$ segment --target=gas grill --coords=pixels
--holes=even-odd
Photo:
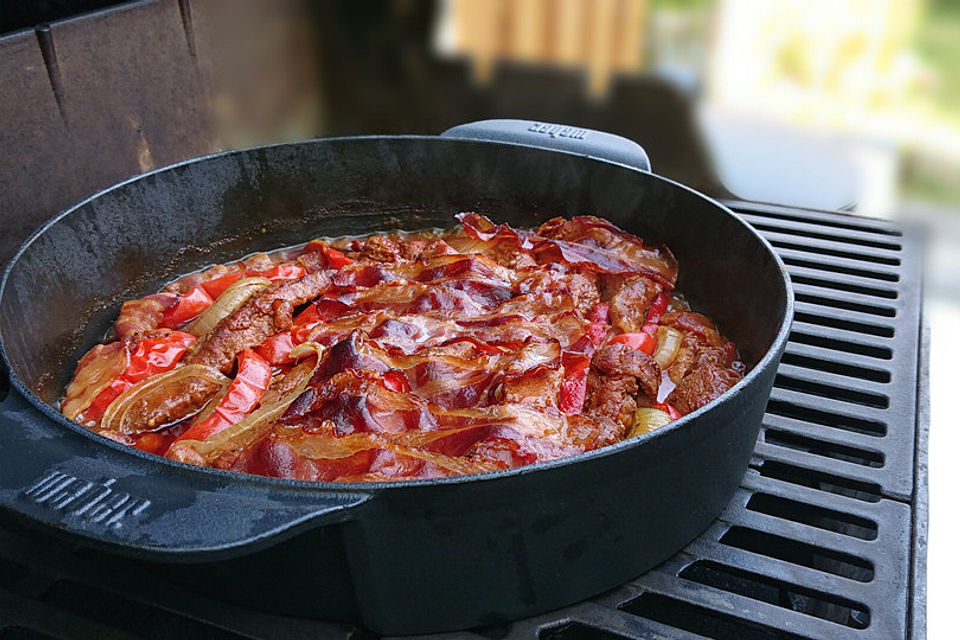
[[[928,422],[927,344],[921,308],[921,237],[917,231],[896,224],[838,213],[727,201],[774,245],[789,269],[796,295],[796,317],[751,464],[736,496],[717,521],[687,548],[645,575],[594,599],[530,619],[429,638],[579,640],[712,638],[723,640],[925,639],[925,582],[927,503],[926,453]],[[6,522],[0,530],[0,640],[44,638],[338,638],[357,640],[377,637],[368,631],[347,625],[266,614],[195,594],[155,576],[146,565],[80,548]]]

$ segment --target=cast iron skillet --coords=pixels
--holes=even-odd
[[[792,295],[783,265],[766,242],[723,206],[683,186],[652,174],[642,149],[627,140],[599,132],[520,121],[488,121],[455,128],[438,137],[382,136],[319,140],[212,155],[148,173],[101,192],[59,215],[30,238],[7,267],[0,292],[0,345],[12,388],[0,405],[0,512],[95,546],[141,559],[188,587],[266,611],[336,620],[357,620],[380,633],[413,633],[461,628],[525,616],[565,605],[622,584],[684,547],[716,517],[738,486],[750,456],[792,317]],[[119,300],[149,293],[178,274],[254,252],[298,243],[312,237],[450,225],[453,213],[474,209],[498,221],[529,227],[557,215],[597,214],[652,242],[667,242],[681,264],[680,289],[736,343],[751,372],[723,398],[654,433],[583,455],[513,470],[456,478],[394,483],[299,483],[188,466],[116,444],[67,420],[53,408],[78,356],[100,339],[115,317]]]

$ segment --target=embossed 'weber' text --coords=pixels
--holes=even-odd
[[[51,471],[20,494],[25,499],[91,522],[114,528],[121,528],[123,520],[138,516],[144,512],[151,503],[149,499],[135,498],[127,493],[111,488],[117,479],[109,479],[100,483],[83,480],[59,471]]]
[[[566,138],[584,140],[589,130],[584,129],[554,124],[538,123],[533,123],[527,131],[547,135],[552,138]]]

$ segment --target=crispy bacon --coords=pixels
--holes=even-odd
[[[213,299],[239,278],[254,275],[274,280],[198,339],[182,363],[205,363],[229,375],[239,352],[251,347],[272,369],[273,382],[236,437],[227,429],[202,459],[218,468],[300,480],[359,481],[441,477],[502,469],[573,455],[618,441],[629,431],[635,408],[656,405],[662,373],[653,358],[616,336],[643,331],[649,342],[660,324],[682,334],[681,344],[667,373],[675,384],[668,401],[682,413],[695,410],[737,382],[743,370],[735,349],[706,317],[689,311],[665,313],[677,278],[677,264],[668,248],[646,246],[642,240],[597,217],[553,218],[533,230],[516,229],[472,212],[458,215],[462,228],[440,233],[398,234],[311,241],[301,248],[263,254],[182,277],[158,294],[125,303],[114,330],[132,341],[156,328],[179,298],[202,287]],[[116,347],[105,346],[84,357],[63,408],[75,411],[82,386],[97,389],[95,372],[108,369]],[[131,440],[127,443],[158,452],[210,412],[157,431],[154,444]]]

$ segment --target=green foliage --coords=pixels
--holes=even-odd
[[[920,57],[936,74],[937,78],[931,97],[939,108],[956,116],[960,116],[960,0],[932,0],[926,6],[917,26],[913,41],[914,49]]]

